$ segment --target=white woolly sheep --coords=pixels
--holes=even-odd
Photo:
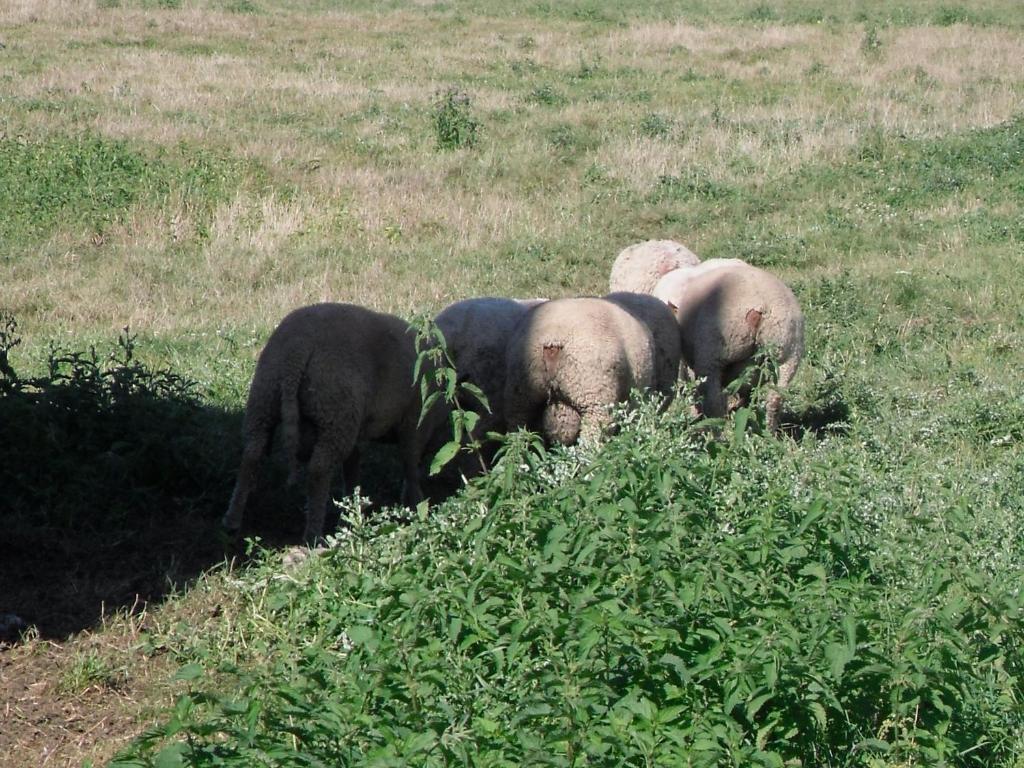
[[[618,296],[610,298],[573,298],[550,301],[531,309],[518,326],[508,344],[504,401],[508,429],[522,427],[541,428],[550,443],[573,444],[578,438],[595,439],[610,419],[610,405],[627,400],[632,389],[659,391],[668,399],[672,398],[679,362],[679,345],[656,343],[649,321],[653,323],[660,337],[666,336],[664,318],[671,324],[671,315],[646,298]]]
[[[494,297],[478,297],[458,301],[448,306],[433,319],[444,337],[446,346],[456,370],[458,381],[473,383],[485,394],[490,408],[489,414],[472,398],[463,398],[461,406],[478,412],[480,418],[472,436],[480,440],[489,432],[499,432],[505,429],[505,413],[503,404],[505,383],[505,361],[509,340],[516,326],[530,308],[542,303],[547,299],[522,300]],[[431,458],[450,437],[448,420],[452,409],[438,406],[433,408],[424,422],[423,430],[427,435],[424,457]],[[464,455],[456,462],[458,473],[468,477],[480,472],[488,463],[490,450],[485,450],[482,457]]]
[[[297,309],[282,320],[261,352],[249,392],[244,419],[244,451],[238,477],[223,524],[227,530],[237,530],[262,457],[268,452],[275,429],[280,425],[283,445],[289,468],[289,484],[297,481],[300,461],[307,460],[307,502],[304,540],[310,544],[321,535],[333,477],[342,465],[348,491],[354,486],[358,459],[357,444],[364,440],[380,439],[397,432],[405,478],[402,501],[413,506],[422,498],[417,473],[420,450],[417,423],[421,399],[412,377],[416,355],[413,329],[402,319],[353,305],[324,303]]]
[[[704,377],[699,390],[703,413],[711,418],[725,416],[726,402],[723,387],[740,376],[759,353],[771,352],[777,355],[778,377],[768,394],[766,405],[766,427],[775,434],[780,427],[781,390],[788,386],[797,371],[804,349],[804,318],[792,290],[774,275],[735,259],[707,261],[698,267],[676,270],[665,275],[654,288],[654,296],[666,302],[678,320],[684,361],[697,377]]]
[[[609,292],[630,292],[650,294],[658,280],[665,274],[674,269],[694,266],[700,263],[699,258],[683,245],[671,240],[648,240],[625,248],[619,253],[612,266],[609,285]]]

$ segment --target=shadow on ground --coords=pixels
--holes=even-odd
[[[190,584],[200,573],[244,554],[244,542],[225,538],[218,523],[229,498],[241,451],[241,411],[210,407],[196,394],[192,383],[170,371],[153,371],[134,359],[134,340],[126,332],[109,355],[52,350],[46,375],[25,378],[15,371],[9,354],[18,344],[14,319],[0,314],[0,628],[5,634],[0,641],[13,641],[26,628],[35,627],[42,638],[58,640],[97,624],[103,616],[122,610],[136,610]],[[302,530],[301,495],[285,488],[278,461],[269,461],[250,503],[242,536],[257,535],[269,547],[298,542]],[[391,475],[387,455],[370,456],[366,475]],[[392,502],[398,491],[382,483],[379,501]]]
[[[193,383],[169,370],[152,370],[134,358],[134,338],[125,332],[111,353],[51,350],[45,376],[23,377],[12,366],[10,353],[18,344],[15,319],[0,312],[0,634],[0,642],[16,640],[28,627],[35,627],[42,638],[58,640],[97,624],[103,617],[121,610],[138,610],[171,592],[183,589],[204,572],[224,562],[245,558],[245,537],[253,536],[269,547],[299,543],[303,527],[303,495],[299,488],[287,488],[283,468],[275,455],[265,462],[247,508],[240,537],[228,538],[219,525],[231,493],[241,453],[241,410],[212,407],[198,396]],[[361,477],[376,506],[396,504],[400,495],[400,470],[393,445],[370,445],[362,450]]]
[[[850,408],[843,400],[831,399],[824,402],[811,404],[800,410],[783,410],[781,418],[783,432],[798,441],[806,435],[813,435],[820,438],[827,435],[846,434],[849,429]]]

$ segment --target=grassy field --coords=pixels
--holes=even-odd
[[[0,5],[0,518],[0,606],[36,627],[0,653],[0,751],[19,765],[103,763],[152,726],[128,754],[145,764],[282,764],[679,765],[1024,765],[1024,451],[1024,290],[1024,5],[1014,2],[724,2],[333,2],[325,0],[13,0]],[[518,440],[503,468],[423,519],[361,523],[331,552],[282,574],[280,545],[298,541],[300,499],[268,482],[246,528],[270,549],[242,552],[216,533],[238,463],[240,414],[258,350],[290,308],[322,300],[352,301],[412,318],[469,295],[554,296],[603,293],[615,253],[645,238],[675,238],[706,257],[739,257],[776,272],[793,287],[807,314],[808,351],[787,405],[788,436],[778,442],[727,424],[721,443],[707,443],[679,406],[660,419],[642,411],[600,452],[542,456]],[[370,455],[366,490],[385,502],[395,497],[393,458],[384,450]]]

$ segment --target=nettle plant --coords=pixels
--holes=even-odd
[[[892,527],[863,506],[887,495],[900,480],[826,451],[808,455],[739,427],[713,440],[678,408],[662,413],[652,404],[639,404],[598,453],[545,449],[525,432],[509,436],[502,459],[451,501],[402,528],[389,521],[359,520],[337,546],[281,579],[273,555],[242,584],[254,623],[232,622],[221,637],[171,639],[170,647],[186,646],[180,678],[188,687],[165,722],[145,734],[113,766],[243,766],[252,765],[592,766],[719,765],[884,767],[900,765],[1012,766],[1020,748],[1024,629],[1018,590],[977,570],[945,528],[968,531],[968,518],[922,516],[906,528]],[[225,660],[216,645],[252,651]]]
[[[437,140],[437,148],[444,150],[474,147],[477,142],[480,124],[472,113],[471,100],[469,94],[453,85],[437,93],[434,103],[434,124]]]
[[[480,409],[490,414],[491,409],[486,396],[473,382],[459,380],[455,364],[448,350],[443,333],[430,318],[422,318],[415,323],[417,356],[413,378],[420,389],[421,409],[418,426],[422,427],[425,421],[439,426],[441,418],[446,417],[450,425],[450,440],[441,446],[432,458],[429,470],[431,476],[438,474],[461,450],[475,454],[482,463],[480,438],[475,431],[480,419]]]

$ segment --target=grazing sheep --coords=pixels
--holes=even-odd
[[[589,440],[597,437],[610,419],[610,405],[627,400],[631,389],[652,389],[672,398],[679,362],[679,345],[657,343],[649,323],[653,321],[659,336],[665,336],[663,318],[672,319],[647,299],[620,295],[609,299],[573,298],[550,301],[533,308],[518,325],[508,344],[504,401],[508,429],[541,427],[548,441],[571,445],[579,436]]]
[[[658,280],[665,274],[675,269],[694,266],[700,263],[698,257],[681,244],[671,240],[648,240],[628,247],[621,251],[613,263],[610,276],[609,292],[630,292],[650,294]]]
[[[458,381],[473,383],[485,394],[490,408],[489,414],[471,397],[462,399],[461,406],[480,415],[472,437],[481,441],[488,432],[499,432],[505,429],[505,413],[503,404],[505,383],[505,359],[509,340],[516,326],[529,309],[547,300],[543,299],[520,300],[494,297],[479,297],[462,300],[449,305],[436,316],[434,321],[444,337],[447,349],[456,370]],[[424,421],[423,431],[427,436],[424,457],[429,459],[452,437],[449,425],[450,407],[436,406]],[[456,469],[458,475],[469,477],[479,473],[489,462],[493,447],[486,446],[482,457],[463,454],[454,462],[449,474]]]
[[[305,541],[310,544],[321,535],[333,476],[342,464],[347,488],[354,487],[358,461],[357,442],[397,434],[405,473],[404,502],[413,505],[422,498],[417,477],[420,438],[416,428],[421,403],[412,376],[416,355],[413,330],[404,320],[353,305],[324,303],[297,309],[285,317],[271,336],[260,355],[249,393],[244,420],[244,451],[237,482],[222,525],[229,530],[237,530],[262,457],[268,452],[276,426],[281,425],[282,440],[289,467],[289,483],[297,481],[300,460],[308,460]]]
[[[665,303],[652,296],[628,292],[616,292],[606,295],[605,300],[612,302],[623,308],[645,325],[650,332],[655,346],[655,367],[653,388],[660,392],[668,392],[672,391],[679,376],[679,367],[681,363],[681,350],[679,329],[673,314]]]
[[[772,351],[777,354],[778,378],[768,395],[766,406],[766,425],[771,432],[778,433],[781,407],[781,391],[790,383],[798,368],[804,350],[804,320],[798,302],[790,289],[774,275],[735,259],[708,261],[698,267],[673,271],[660,279],[653,292],[654,296],[666,302],[675,315],[679,325],[684,360],[696,376],[704,379],[699,388],[703,413],[711,418],[725,416],[726,402],[723,387],[740,376],[760,352]]]

